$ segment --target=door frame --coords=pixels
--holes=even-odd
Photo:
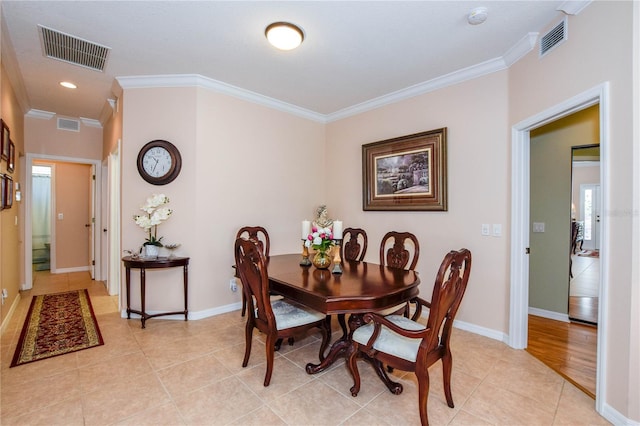
[[[530,131],[593,105],[599,104],[601,165],[600,170],[600,180],[602,191],[600,211],[606,211],[603,207],[609,206],[610,159],[609,150],[609,113],[610,109],[609,92],[609,82],[605,82],[597,86],[549,108],[518,123],[512,127],[511,238],[510,281],[510,308],[508,344],[515,349],[526,349],[528,336],[529,262],[528,256],[530,220],[529,213],[530,191]],[[601,219],[601,257],[598,326],[596,377],[596,410],[600,413],[604,412],[606,397],[606,376],[607,318],[609,250],[609,222],[604,214]]]
[[[24,269],[24,282],[21,287],[22,290],[30,290],[33,286],[32,259],[32,226],[31,222],[32,218],[31,212],[32,206],[31,195],[32,197],[32,168],[34,161],[52,161],[74,163],[93,165],[96,173],[96,181],[101,181],[101,173],[100,160],[78,158],[30,153],[26,153],[25,158],[25,169],[24,202],[25,214]],[[95,268],[96,273],[101,270],[100,239],[100,234],[94,225],[93,230],[94,230],[93,237],[96,263]],[[99,185],[96,185],[93,202],[98,206],[101,199],[101,189]],[[98,207],[95,212],[95,222],[100,223],[101,219],[100,215],[101,213]],[[53,266],[53,249],[54,245],[52,244],[51,260]],[[102,277],[95,276],[95,280],[101,280]],[[52,210],[52,218],[56,212]],[[52,228],[52,237],[54,231]]]

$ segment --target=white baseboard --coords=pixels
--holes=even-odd
[[[564,322],[568,323],[570,322],[568,314],[564,314],[532,307],[528,307],[528,313],[531,315],[542,317],[550,319]]]
[[[473,324],[457,320],[454,320],[453,326],[456,328],[476,334],[506,343],[507,341],[507,336],[505,333]]]
[[[640,426],[640,422],[627,418],[612,407],[608,404],[604,404],[604,409],[601,414],[603,417],[614,425],[635,426]]]
[[[198,311],[189,311],[188,316],[188,320],[198,320],[222,314],[234,311],[239,311],[243,305],[240,301],[235,303],[215,308]],[[176,320],[184,320],[184,315],[180,314],[170,315],[161,317],[161,319]],[[126,308],[121,310],[121,317],[126,319]],[[162,313],[162,311],[147,311],[147,314],[153,315],[154,314]],[[140,318],[140,315],[132,313],[130,318]]]
[[[0,327],[0,334],[4,332],[8,325],[17,307],[21,300],[21,295],[19,292],[18,294],[11,305]]]

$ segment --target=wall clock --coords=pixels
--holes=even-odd
[[[181,168],[181,155],[177,148],[170,142],[163,140],[154,140],[144,145],[138,154],[137,165],[138,170],[142,178],[146,181],[154,185],[164,185],[169,183],[176,179],[180,172]]]

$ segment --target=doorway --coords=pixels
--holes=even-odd
[[[34,271],[45,271],[51,269],[51,244],[52,240],[51,236],[52,230],[51,222],[52,200],[52,165],[42,164],[32,166],[32,216],[31,220],[32,226],[32,263]]]
[[[44,164],[56,165],[65,164],[72,166],[83,166],[91,168],[95,171],[95,182],[99,182],[101,178],[100,162],[96,160],[32,154],[26,153],[26,167],[27,175],[25,181],[25,236],[24,253],[25,265],[23,290],[29,290],[33,287],[34,272],[32,264],[34,244],[33,238],[34,230],[32,219],[34,215],[34,204],[32,195],[34,190],[33,183],[33,166]],[[96,209],[94,219],[83,217],[80,224],[74,232],[78,234],[82,233],[91,234],[92,246],[95,254],[94,259],[90,259],[88,243],[81,248],[86,255],[87,260],[82,262],[81,266],[76,267],[73,261],[69,262],[70,267],[65,266],[72,250],[58,250],[55,243],[56,226],[51,226],[51,237],[50,256],[51,272],[72,272],[78,270],[84,270],[91,271],[91,264],[95,261],[95,270],[100,272],[100,235],[93,223],[100,223],[100,210]],[[55,200],[56,196],[55,186],[52,191],[52,204],[51,211],[52,221],[70,225],[77,209],[71,208],[65,211],[56,211]],[[100,201],[100,187],[96,186],[93,196],[86,197]],[[55,168],[52,177],[52,182],[56,182]],[[68,185],[64,185],[64,189],[74,190]],[[65,256],[55,256],[58,251]],[[102,279],[96,275],[95,280]],[[90,212],[90,205],[86,209]],[[70,167],[76,169],[79,167]]]
[[[605,82],[534,115],[512,126],[512,145],[511,156],[512,160],[511,211],[510,309],[508,343],[512,348],[523,349],[527,347],[528,328],[529,282],[529,262],[528,255],[530,222],[529,209],[529,173],[530,151],[530,131],[551,122],[593,105],[599,104],[599,127],[601,154],[601,185],[606,188],[609,165],[608,146],[610,101],[609,100],[609,83]],[[606,353],[607,328],[605,323],[607,316],[606,308],[608,282],[607,277],[608,260],[607,256],[609,244],[607,218],[603,215],[601,223],[600,245],[602,249],[600,271],[600,289],[599,294],[600,306],[598,322],[601,330],[597,335],[596,392],[596,410],[600,413],[604,413],[606,397],[603,391],[607,388]],[[602,197],[602,206],[609,206],[608,196],[605,192]]]

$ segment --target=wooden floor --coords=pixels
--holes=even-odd
[[[569,318],[572,320],[582,321],[593,325],[597,325],[598,319],[598,297],[574,296],[569,296]]]
[[[596,381],[597,327],[573,323],[567,323],[536,316],[528,315],[528,344],[527,351],[590,396],[595,399]]]

